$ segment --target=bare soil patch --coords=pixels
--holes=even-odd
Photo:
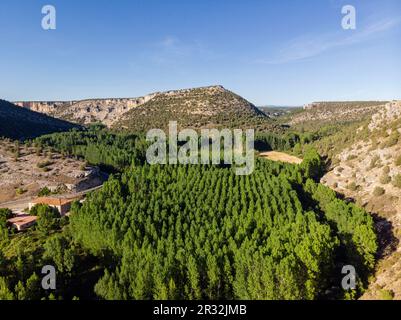
[[[298,164],[302,163],[303,160],[295,156],[289,155],[285,153],[281,152],[274,151],[270,151],[268,152],[264,152],[260,153],[260,156],[267,159],[274,161],[280,161],[282,162],[294,164]]]

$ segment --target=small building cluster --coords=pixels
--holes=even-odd
[[[78,198],[66,198],[44,197],[40,197],[33,200],[29,203],[29,211],[35,206],[39,204],[43,204],[53,208],[57,209],[61,216],[65,216],[71,209],[71,204],[75,201],[80,199]],[[34,225],[36,222],[38,217],[25,214],[22,214],[7,220],[8,223],[14,228],[19,231],[23,231]]]

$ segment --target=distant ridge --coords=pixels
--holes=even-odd
[[[53,102],[39,101],[20,101],[16,102],[20,107],[44,113],[53,117],[84,125],[100,122],[114,129],[125,129],[131,131],[141,131],[153,128],[165,128],[169,121],[177,121],[181,126],[197,128],[225,126],[242,128],[248,126],[254,127],[266,125],[265,121],[270,120],[268,116],[248,101],[220,85],[215,85],[195,88],[183,89],[152,93],[141,97],[133,98],[116,98],[88,99],[77,101],[57,101]]]
[[[79,127],[79,126],[62,120],[53,118],[47,115],[17,106],[5,100],[0,100],[0,137],[3,137],[15,139],[20,139],[33,138],[41,135],[55,132],[66,131],[75,127]]]
[[[331,101],[329,102],[315,102],[305,105],[302,111],[293,116],[290,121],[290,125],[297,125],[309,123],[313,123],[321,127],[324,124],[335,122],[344,122],[342,123],[360,121],[368,119],[375,113],[384,108],[387,101]]]

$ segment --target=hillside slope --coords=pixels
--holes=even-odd
[[[166,128],[169,121],[177,121],[179,126],[196,128],[213,127],[235,127],[242,128],[247,126],[255,128],[270,128],[271,123],[266,122],[270,117],[241,97],[225,89],[221,86],[210,86],[200,88],[186,89],[163,92],[157,92],[136,98],[89,99],[78,101],[61,101],[57,102],[43,101],[35,101],[15,102],[22,109],[27,109],[44,113],[50,116],[83,125],[100,122],[109,127],[117,129],[125,128],[131,131],[140,131],[155,128]]]
[[[221,86],[212,86],[200,88],[171,91],[158,94],[148,102],[124,114],[121,120],[114,125],[115,128],[124,128],[133,131],[141,131],[156,128],[166,128],[169,121],[177,121],[179,127],[199,129],[212,127],[215,128],[224,127],[237,128],[261,126],[269,118],[252,104],[243,98],[227,90]]]
[[[401,176],[401,101],[394,101],[387,104],[371,117],[370,121],[365,128],[360,128],[360,132],[366,131],[364,138],[360,138],[336,156],[332,170],[322,178],[322,182],[347,197],[354,199],[374,215],[376,222],[376,227],[380,237],[381,243],[380,261],[377,267],[376,275],[362,299],[379,299],[392,296],[397,299],[401,299]]]
[[[11,103],[4,100],[0,100],[0,137],[5,137],[14,139],[31,138],[45,134],[63,131],[65,131],[78,126],[71,123],[61,120],[53,118],[47,115],[19,107]]]
[[[323,124],[329,124],[333,122],[341,122],[343,123],[361,121],[371,117],[374,114],[380,110],[388,102],[380,101],[346,101],[344,102],[315,102],[304,106],[303,110],[301,110],[294,115],[292,115],[288,122],[291,126],[307,126],[311,127],[320,126]]]

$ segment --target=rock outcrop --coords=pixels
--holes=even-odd
[[[147,102],[157,95],[157,93],[135,98],[121,98],[99,99],[89,99],[78,101],[61,101],[57,102],[39,101],[35,101],[15,102],[15,104],[21,107],[46,114],[53,117],[69,121],[80,124],[87,124],[100,122],[108,126],[110,126],[116,122],[126,112]]]

